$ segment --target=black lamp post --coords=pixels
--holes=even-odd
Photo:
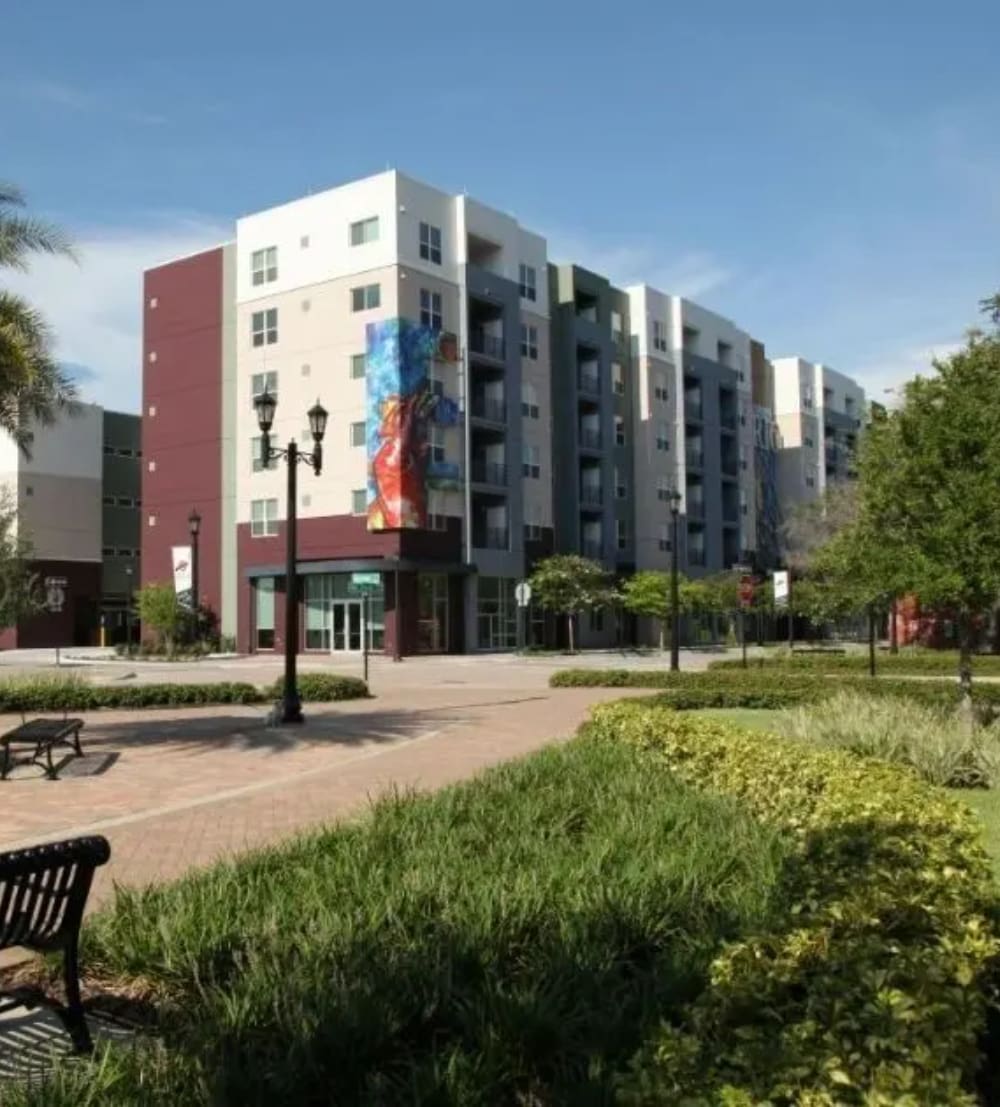
[[[671,560],[671,650],[670,667],[671,671],[679,671],[679,591],[678,568],[678,525],[680,505],[682,497],[680,492],[675,489],[670,494],[670,511],[672,519]]]
[[[287,724],[304,722],[298,693],[296,669],[298,637],[297,581],[296,574],[297,548],[297,465],[301,461],[310,466],[317,476],[322,470],[322,441],[326,429],[328,414],[318,401],[307,413],[314,446],[312,453],[301,453],[293,437],[285,449],[273,448],[270,443],[270,434],[276,407],[276,399],[266,390],[253,399],[261,435],[261,462],[265,468],[272,459],[283,458],[287,461],[285,646],[285,672],[281,722]]]
[[[191,608],[194,634],[197,638],[199,626],[198,610],[199,606],[199,545],[198,545],[201,517],[194,507],[188,515],[189,532],[191,537]]]
[[[133,575],[134,569],[133,564],[129,564],[124,567],[126,579],[126,608],[125,612],[126,632],[126,651],[128,656],[131,656],[132,650],[132,640],[133,636],[132,625],[133,590]]]

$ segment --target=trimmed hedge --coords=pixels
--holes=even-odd
[[[664,1025],[640,1051],[621,1087],[621,1102],[633,1105],[676,1103],[732,1107],[933,1104],[937,1107],[970,1107],[978,1101],[973,1093],[1000,944],[997,937],[995,888],[972,814],[964,807],[904,769],[837,751],[822,751],[773,735],[756,733],[636,701],[598,706],[585,730],[604,739],[628,742],[665,761],[682,782],[740,800],[754,815],[785,832],[797,843],[784,876],[783,913],[765,933],[730,944],[713,962],[709,987],[687,1010],[679,1025]]]
[[[906,698],[930,705],[943,706],[958,705],[960,694],[957,683],[950,681],[894,680],[825,675],[818,673],[741,669],[673,673],[668,670],[620,669],[569,669],[558,671],[549,678],[551,687],[605,687],[662,689],[658,698],[662,703],[681,709],[725,707],[775,709],[815,702],[838,691],[849,690],[869,695],[886,695]],[[1000,709],[1000,685],[980,683],[973,685],[973,698],[976,705],[993,710]]]
[[[0,712],[90,711],[105,708],[141,708],[236,704],[258,704],[271,702],[282,696],[283,680],[264,688],[244,682],[127,684],[102,685],[72,678],[34,678],[0,681]],[[325,674],[303,674],[298,682],[302,701],[321,702],[369,697],[367,685],[361,679]]]
[[[829,650],[748,659],[752,669],[804,671],[867,673],[869,661],[866,653],[834,653]],[[876,660],[876,671],[881,674],[902,674],[955,676],[958,672],[959,658],[957,651],[922,651],[895,654],[879,653]],[[1000,675],[1000,654],[974,655],[972,665],[973,673],[984,675]],[[742,669],[741,659],[721,659],[708,664],[711,671]]]

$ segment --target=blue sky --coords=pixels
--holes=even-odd
[[[138,409],[140,280],[143,267],[229,236],[235,216],[390,166],[505,209],[549,238],[552,257],[589,264],[622,283],[640,280],[698,299],[764,340],[771,355],[798,353],[858,376],[875,393],[918,372],[933,351],[948,352],[976,317],[976,299],[1000,288],[1000,5],[993,0],[950,3],[793,3],[680,5],[652,3],[589,6],[580,2],[373,4],[173,0],[168,4],[57,1],[7,6],[0,50],[0,80],[5,106],[0,142],[0,176],[21,184],[36,211],[63,223],[82,245],[83,267],[42,263],[25,283],[60,333],[60,355],[78,367],[86,395],[115,406]]]

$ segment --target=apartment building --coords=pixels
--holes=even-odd
[[[16,533],[30,542],[33,556],[30,569],[47,607],[23,618],[0,634],[0,648],[72,646],[98,644],[103,623],[107,635],[123,624],[127,594],[126,567],[138,576],[140,499],[139,492],[139,418],[134,415],[105,411],[97,405],[82,404],[52,425],[33,428],[30,457],[24,457],[10,439],[0,440],[0,483],[16,506]]]
[[[202,594],[244,650],[283,650],[285,465],[261,463],[253,398],[265,389],[278,398],[272,441],[311,447],[305,412],[318,398],[330,412],[322,474],[300,470],[298,511],[303,650],[360,649],[361,601],[352,583],[354,573],[377,573],[381,584],[373,597],[368,644],[397,654],[511,648],[517,640],[514,588],[532,559],[553,548],[548,282],[545,242],[503,213],[389,172],[239,219],[235,242],[146,273],[144,354],[145,470],[144,578],[169,579],[169,545],[185,541],[187,512],[194,506],[202,513]]]
[[[771,360],[773,375],[773,408],[779,443],[777,471],[778,498],[785,513],[797,504],[821,496],[831,483],[849,478],[853,470],[852,460],[864,417],[865,391],[850,378],[822,364],[808,361],[800,357],[784,357]]]

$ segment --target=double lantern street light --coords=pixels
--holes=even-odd
[[[280,722],[286,724],[303,723],[303,717],[297,687],[296,660],[298,641],[298,617],[296,563],[297,559],[297,467],[300,461],[310,466],[316,475],[320,474],[322,466],[322,442],[326,429],[328,414],[318,401],[307,414],[314,447],[312,453],[300,452],[294,437],[284,449],[271,447],[270,432],[273,424],[277,401],[266,389],[253,400],[261,435],[260,458],[262,466],[266,468],[271,460],[285,458],[287,465],[285,631],[285,673]]]

